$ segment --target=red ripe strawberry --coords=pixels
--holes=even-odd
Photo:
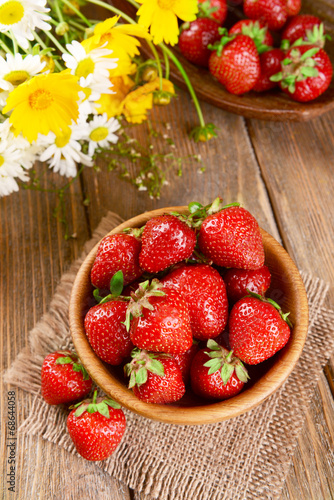
[[[84,458],[90,461],[97,461],[104,460],[110,456],[115,450],[119,444],[125,431],[126,425],[125,416],[118,403],[108,398],[96,398],[96,390],[92,400],[86,400],[76,405],[69,415],[67,421],[67,425],[68,431],[78,453]]]
[[[54,405],[73,402],[86,396],[92,390],[92,381],[76,354],[69,351],[57,351],[46,356],[43,363],[41,373],[41,389],[44,400],[50,405]]]
[[[130,337],[134,345],[140,348],[155,352],[161,352],[173,354],[178,354],[186,351],[191,347],[193,340],[190,325],[190,319],[188,307],[185,300],[179,293],[174,290],[162,287],[162,284],[155,279],[150,286],[148,281],[141,284],[136,292],[132,294],[132,298],[128,306],[126,323],[128,330],[130,327]],[[130,323],[131,316],[133,318]]]
[[[142,248],[139,257],[140,266],[145,270],[151,273],[156,273],[165,269],[171,265],[186,259],[190,257],[194,249],[196,242],[195,232],[184,222],[174,215],[167,214],[160,216],[154,217],[147,222],[142,233]]]
[[[192,389],[194,393],[205,398],[210,399],[224,400],[236,395],[241,391],[248,378],[247,372],[241,361],[233,355],[232,351],[228,351],[212,340],[209,340],[207,349],[201,349],[195,356],[192,363],[190,376]]]
[[[286,0],[244,0],[244,12],[245,16],[251,19],[258,19],[267,24],[269,29],[274,30],[279,30],[283,27],[286,22],[288,17]]]
[[[130,377],[129,388],[133,388],[134,395],[143,401],[149,403],[167,404],[181,399],[185,392],[185,387],[180,369],[177,363],[174,359],[163,354],[158,354],[150,353],[144,350],[134,349],[132,354],[133,360],[124,367],[126,374]]]
[[[101,289],[105,288],[109,289],[111,279],[116,272],[120,270],[123,272],[124,280],[124,285],[129,283],[140,277],[143,271],[139,268],[139,254],[141,247],[141,241],[132,235],[124,234],[107,235],[100,243],[95,260],[91,272],[91,281],[94,286]]]
[[[121,300],[112,300],[105,303],[96,305],[89,310],[85,317],[84,324],[87,337],[95,353],[104,361],[112,365],[120,365],[124,359],[129,356],[133,348],[129,333],[124,325],[128,303]]]
[[[224,29],[220,28],[220,31],[223,35],[220,41],[215,43],[212,47],[214,50],[209,59],[209,69],[212,75],[217,78],[220,83],[225,86],[226,90],[233,94],[239,95],[249,91],[253,88],[260,74],[260,62],[258,52],[254,41],[248,36],[242,34],[229,36],[224,35]]]
[[[198,0],[199,10],[199,16],[204,17],[209,17],[215,20],[219,25],[223,24],[226,18],[227,14],[227,4],[226,0]]]
[[[181,51],[185,58],[191,62],[200,66],[207,67],[211,52],[207,45],[213,44],[220,39],[219,26],[216,21],[208,18],[199,18],[190,23],[184,23],[181,28],[181,32],[178,44]]]
[[[264,265],[264,266],[256,270],[230,269],[225,273],[224,278],[229,302],[231,305],[247,295],[249,291],[263,296],[268,289],[271,281],[271,275],[268,267]]]
[[[287,14],[290,18],[290,16],[295,16],[300,13],[302,2],[301,0],[286,0],[286,4]]]
[[[190,370],[193,359],[199,349],[198,344],[194,342],[192,346],[185,353],[173,355],[173,359],[176,361],[179,368],[181,372],[183,381],[185,385],[188,383],[190,375]]]
[[[325,92],[329,86],[332,78],[333,71],[330,59],[323,49],[309,45],[293,47],[287,51],[286,57],[281,64],[281,71],[271,77],[272,81],[278,82],[282,90],[286,93],[294,100],[301,102],[307,102],[313,100]]]
[[[252,38],[257,48],[259,53],[261,53],[266,50],[273,45],[274,41],[272,36],[267,26],[260,21],[256,20],[247,19],[243,19],[234,24],[229,31],[229,35],[237,34],[241,34],[246,35]]]
[[[259,92],[263,92],[271,89],[277,86],[277,82],[274,82],[270,80],[271,77],[279,72],[281,68],[281,62],[285,57],[285,53],[280,49],[272,49],[265,52],[260,55],[260,61],[261,71],[260,76],[253,89],[254,91]]]
[[[313,45],[318,45],[321,47],[323,47],[325,43],[326,35],[324,35],[324,25],[318,17],[312,15],[306,14],[302,14],[294,17],[289,20],[286,26],[283,31],[281,36],[282,40],[288,40],[291,45],[300,40],[308,42]]]
[[[258,269],[264,265],[264,249],[260,229],[256,220],[248,211],[239,206],[229,206],[221,209],[219,204],[215,201],[212,206],[214,207],[211,211],[212,215],[207,216],[204,220],[199,231],[198,244],[201,251],[204,255],[212,260],[214,264],[224,267],[231,267],[245,269]]]
[[[186,302],[189,309],[191,329],[194,338],[202,340],[215,337],[222,332],[227,322],[228,314],[228,305],[224,281],[216,270],[208,265],[200,264],[194,265],[183,265],[170,273],[161,280],[165,287],[172,288],[182,295]]]
[[[287,322],[287,314],[284,315],[278,305],[269,299],[265,299],[255,295],[256,296],[246,297],[240,300],[234,305],[230,314],[229,323],[229,344],[235,355],[239,357],[242,361],[251,365],[255,365],[271,357],[278,351],[284,347],[288,341],[290,336],[290,328]]]

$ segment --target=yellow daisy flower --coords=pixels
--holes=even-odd
[[[198,4],[197,0],[138,0],[138,2],[142,4],[137,13],[139,17],[138,24],[145,26],[146,28],[150,28],[150,33],[155,44],[158,44],[164,41],[166,44],[175,45],[178,41],[179,30],[177,17],[184,21],[192,21],[196,19],[196,15],[198,11]]]
[[[11,124],[14,126],[16,135],[22,132],[22,134],[30,143],[37,139],[38,133],[46,135],[51,131],[58,135],[68,130],[72,120],[76,121],[78,114],[78,103],[80,87],[77,82],[77,77],[63,72],[55,74],[39,75],[20,85],[9,94],[6,105],[3,110],[3,114],[7,113],[13,110],[9,119]]]
[[[126,96],[134,86],[134,81],[130,77],[126,75],[121,76],[117,76],[111,79],[113,86],[112,88],[115,93],[113,94],[103,94],[97,103],[95,104],[100,105],[97,109],[99,114],[107,113],[108,118],[122,115],[123,107],[123,102]]]
[[[131,74],[135,71],[135,66],[131,60],[134,56],[139,55],[140,42],[135,37],[150,39],[147,29],[142,26],[127,24],[122,24],[115,26],[120,16],[114,16],[96,25],[94,29],[94,33],[91,37],[81,42],[87,51],[103,46],[103,48],[113,50],[112,57],[118,59],[117,67],[109,72],[112,77]]]

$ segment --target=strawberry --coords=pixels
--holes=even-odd
[[[124,286],[141,276],[142,272],[139,265],[139,254],[141,247],[141,243],[139,239],[129,234],[115,234],[106,236],[99,244],[96,256],[91,272],[91,281],[94,286],[101,289],[105,288],[109,290],[110,281],[113,275],[120,270],[123,272],[124,280]]]
[[[149,403],[167,404],[178,400],[185,394],[185,387],[180,369],[175,359],[163,354],[156,354],[147,352],[146,350],[134,349],[132,353],[132,361],[124,367],[126,375],[130,377],[129,386],[137,397],[143,401]]]
[[[287,13],[288,17],[298,15],[301,9],[302,0],[286,0],[286,5]]]
[[[271,280],[271,275],[268,267],[264,265],[264,266],[257,270],[229,269],[224,275],[224,280],[226,287],[227,294],[230,304],[233,304],[248,294],[249,291],[262,295],[268,290]]]
[[[144,349],[155,352],[163,352],[173,354],[179,354],[186,351],[191,347],[193,339],[190,324],[190,319],[188,307],[184,298],[176,291],[165,287],[155,278],[150,285],[148,281],[140,284],[138,290],[131,294],[131,299],[127,311],[126,325],[130,332],[131,340],[135,346]]]
[[[274,42],[273,38],[267,26],[260,21],[256,20],[256,21],[249,19],[243,19],[234,24],[229,31],[229,35],[237,34],[241,34],[246,35],[252,38],[260,54],[272,46]]]
[[[162,279],[161,281],[165,287],[172,288],[182,295],[186,302],[189,309],[191,329],[194,338],[202,340],[216,337],[224,328],[227,322],[228,312],[228,305],[226,291],[224,282],[217,270],[208,265],[202,264],[194,265],[183,265],[174,270]]]
[[[229,319],[229,344],[235,355],[239,357],[242,361],[251,365],[255,365],[271,357],[286,345],[290,337],[290,327],[288,323],[288,314],[283,314],[281,308],[273,301],[256,294],[250,294],[252,295],[239,300],[232,308]]]
[[[44,400],[51,405],[55,405],[73,402],[86,396],[92,390],[92,381],[75,353],[68,351],[57,351],[46,356],[43,363],[41,373],[41,389]]]
[[[231,267],[245,269],[258,269],[264,265],[264,249],[260,229],[256,220],[246,209],[240,207],[238,203],[231,206],[222,207],[219,197],[213,203],[209,211],[210,215],[205,218],[200,228],[198,240],[198,244],[201,252],[215,264],[224,267]]]
[[[108,398],[96,398],[97,391],[95,391],[92,399],[86,400],[76,405],[67,418],[67,429],[78,453],[84,458],[90,461],[97,461],[104,460],[110,456],[115,450],[119,444],[125,431],[126,425],[125,416],[118,403]]]
[[[328,88],[332,78],[333,71],[330,59],[327,54],[323,49],[309,45],[301,45],[303,46],[292,47],[286,52],[286,57],[281,64],[281,71],[271,77],[271,81],[278,82],[282,90],[290,96],[294,100],[300,102],[307,102],[315,99],[323,93]]]
[[[286,0],[244,0],[243,8],[245,16],[251,19],[256,19],[260,20],[267,25],[270,30],[279,30],[283,27],[286,22],[288,17],[287,6]]]
[[[191,367],[191,385],[194,393],[205,398],[210,399],[224,400],[236,395],[241,391],[248,379],[247,371],[241,361],[233,355],[232,351],[228,351],[214,341],[209,339],[207,349],[201,349],[194,357]]]
[[[185,385],[188,383],[190,375],[190,370],[193,359],[199,349],[198,345],[196,341],[194,341],[192,346],[184,353],[178,354],[174,354],[172,358],[176,361],[179,368],[181,372],[182,378]]]
[[[312,45],[317,45],[322,48],[323,48],[325,44],[326,36],[324,33],[324,25],[318,17],[312,15],[306,14],[302,14],[294,17],[289,20],[286,26],[283,31],[281,36],[282,40],[287,40],[291,45],[298,41],[298,42],[303,41],[308,42]]]
[[[193,63],[207,68],[211,52],[207,45],[214,43],[220,39],[219,26],[216,21],[208,18],[199,18],[190,23],[184,23],[181,27],[181,31],[178,44],[180,50],[186,59]]]
[[[228,36],[226,28],[219,28],[220,32],[222,36],[221,40],[209,47],[213,50],[209,60],[209,69],[212,75],[217,78],[219,82],[225,86],[226,90],[233,94],[239,95],[249,91],[253,88],[260,74],[260,61],[256,46],[253,40],[248,36],[241,34]]]
[[[160,216],[154,217],[147,222],[142,233],[142,248],[139,256],[139,260],[141,268],[151,273],[156,273],[165,269],[171,265],[186,259],[190,257],[194,249],[196,242],[195,232],[184,222],[174,215],[167,214]]]
[[[254,91],[259,92],[263,92],[271,89],[277,86],[277,82],[270,81],[271,76],[279,72],[281,68],[281,62],[285,57],[283,50],[276,48],[278,49],[272,49],[265,52],[260,55],[260,65],[261,69],[260,76],[258,80],[253,88]]]
[[[226,18],[227,14],[227,0],[198,0],[199,13],[197,17],[209,17],[216,21],[219,25],[223,24]]]

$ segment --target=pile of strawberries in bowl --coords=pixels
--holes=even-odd
[[[199,0],[199,12],[197,20],[182,24],[178,47],[185,58],[196,65],[208,68],[211,74],[232,94],[240,95],[250,91],[263,92],[278,87],[292,99],[299,102],[307,102],[315,99],[326,91],[330,84],[333,71],[330,59],[324,48],[326,39],[330,38],[325,32],[323,23],[318,17],[308,14],[300,14],[301,0],[246,0],[242,2],[245,19],[239,20],[229,28],[225,27],[227,12],[226,0]]]
[[[301,353],[307,335],[308,311],[305,289],[296,266],[281,245],[260,227],[252,214],[237,203],[226,205],[218,198],[205,207],[195,201],[187,207],[176,207],[144,213],[122,224],[105,236],[87,256],[79,269],[72,289],[69,314],[72,338],[76,352],[58,351],[47,356],[42,366],[42,396],[50,405],[71,404],[67,424],[68,431],[79,453],[88,460],[103,460],[115,450],[122,438],[126,425],[121,405],[146,417],[169,423],[186,424],[212,423],[236,416],[257,406],[281,386],[293,369]],[[105,397],[98,398],[96,389],[92,398],[86,399],[95,382],[105,393]]]

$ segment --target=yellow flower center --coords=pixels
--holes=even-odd
[[[63,148],[69,142],[71,135],[71,130],[67,130],[69,131],[64,131],[62,134],[57,136],[55,140],[55,145],[59,148]]]
[[[44,89],[38,89],[29,95],[29,99],[28,99],[30,107],[34,110],[41,111],[45,110],[46,109],[51,105],[54,100],[54,99],[52,95],[48,90]]]
[[[30,77],[29,73],[23,70],[14,70],[4,76],[4,80],[8,81],[10,83],[14,86],[17,86],[24,82]]]
[[[4,164],[5,160],[3,156],[1,154],[0,156],[0,167]]]
[[[83,77],[85,78],[90,74],[94,72],[95,65],[92,59],[90,58],[86,58],[79,62],[75,72],[75,75],[79,77]]]
[[[24,14],[24,8],[20,2],[16,0],[11,0],[6,2],[0,6],[0,23],[4,25],[12,25],[19,22],[23,18]]]
[[[89,136],[92,141],[98,142],[104,140],[108,135],[108,128],[104,127],[98,127],[92,131]]]
[[[177,0],[158,0],[158,4],[161,9],[170,10],[172,10],[175,4],[175,1]]]

